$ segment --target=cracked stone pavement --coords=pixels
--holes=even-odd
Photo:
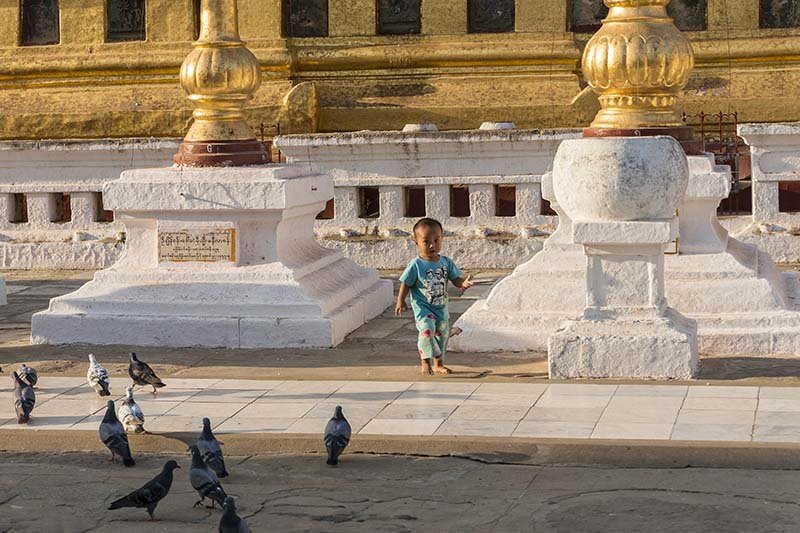
[[[797,531],[800,524],[800,472],[775,470],[600,468],[487,464],[466,459],[348,454],[337,468],[328,467],[320,454],[229,457],[232,476],[223,480],[227,492],[235,496],[241,515],[246,516],[254,531],[313,532],[369,531],[374,532],[489,532],[528,531],[547,532],[656,531],[664,532]],[[149,522],[145,510],[125,509],[112,512],[105,510],[109,502],[150,479],[170,455],[138,456],[137,467],[128,469],[108,463],[106,454],[0,454],[0,532],[216,532],[221,511],[191,508],[197,496],[188,484],[188,456],[172,456],[184,467],[177,471],[172,490],[156,511],[157,522]]]

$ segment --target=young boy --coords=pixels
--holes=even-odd
[[[413,239],[420,255],[410,261],[400,278],[401,283],[394,315],[399,316],[407,309],[405,301],[409,291],[417,329],[419,330],[418,349],[421,360],[422,374],[447,374],[451,372],[443,363],[449,331],[449,318],[447,288],[448,280],[452,281],[455,286],[465,290],[472,286],[471,275],[464,277],[452,260],[440,253],[443,243],[443,228],[440,222],[431,218],[421,218],[413,227]]]

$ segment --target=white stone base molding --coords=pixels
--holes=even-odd
[[[683,204],[679,210],[680,228],[679,253],[665,255],[665,290],[671,306],[687,317],[697,321],[699,352],[704,354],[765,356],[774,355],[800,355],[800,285],[794,272],[779,272],[771,257],[753,244],[744,243],[733,238],[719,224],[714,211],[720,200],[727,196],[730,184],[729,168],[714,165],[712,154],[688,157],[690,178]],[[559,214],[559,231],[544,243],[544,249],[495,286],[487,299],[478,301],[455,323],[463,332],[449,341],[451,350],[508,351],[546,351],[548,338],[562,321],[581,315],[583,307],[583,266],[585,259],[579,246],[568,244],[569,238],[557,238],[563,227],[572,226],[569,217],[554,203],[552,190],[546,186],[551,177],[547,176],[542,181],[543,196],[549,200]]]
[[[313,234],[314,217],[333,194],[332,179],[294,165],[272,166],[259,167],[138,169],[124,172],[119,180],[105,184],[103,193],[109,207],[126,227],[127,245],[119,262],[73,293],[52,299],[49,309],[32,316],[32,342],[36,344],[60,344],[77,343],[183,347],[196,346],[238,348],[333,347],[350,332],[381,312],[393,302],[391,281],[381,280],[374,270],[362,268],[337,252],[318,245]]]
[[[613,321],[589,318],[568,321],[550,337],[548,355],[549,377],[554,378],[580,378],[624,377],[648,379],[690,379],[696,374],[698,361],[695,339],[696,329],[695,322],[670,309],[664,316],[648,318],[618,318]]]

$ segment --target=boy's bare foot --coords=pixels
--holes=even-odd
[[[451,369],[443,365],[440,359],[434,359],[433,372],[436,374],[448,374],[452,373]]]
[[[430,361],[429,359],[422,359],[421,362],[421,371],[422,375],[429,375],[433,374]]]

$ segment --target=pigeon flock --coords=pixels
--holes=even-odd
[[[191,485],[200,497],[193,507],[203,506],[206,498],[210,499],[212,509],[218,504],[223,510],[219,525],[219,533],[251,533],[246,521],[237,515],[234,497],[227,495],[219,479],[230,475],[226,467],[220,441],[213,435],[210,418],[203,418],[203,427],[196,444],[190,446],[191,462],[189,477]],[[136,464],[131,452],[127,432],[148,433],[144,428],[145,417],[141,408],[134,400],[132,387],[127,387],[125,396],[117,411],[114,400],[108,400],[105,414],[99,426],[99,438],[111,453],[111,462],[120,457],[124,466],[131,467]],[[157,506],[168,494],[172,486],[174,470],[181,468],[175,460],[169,460],[164,465],[160,473],[141,487],[112,502],[107,509],[114,510],[128,507],[145,508],[152,521]],[[28,424],[36,402],[34,388],[39,378],[35,369],[23,363],[11,376],[14,386],[12,397],[17,418],[19,424]],[[323,440],[327,451],[327,465],[336,466],[351,437],[351,426],[344,416],[342,406],[336,406],[333,417],[329,420],[324,430]],[[149,365],[131,351],[128,374],[135,385],[152,386],[152,394],[157,395],[157,389],[166,386]],[[87,373],[87,383],[101,397],[111,396],[110,379],[107,370],[99,364],[93,354],[89,354],[89,367]]]

